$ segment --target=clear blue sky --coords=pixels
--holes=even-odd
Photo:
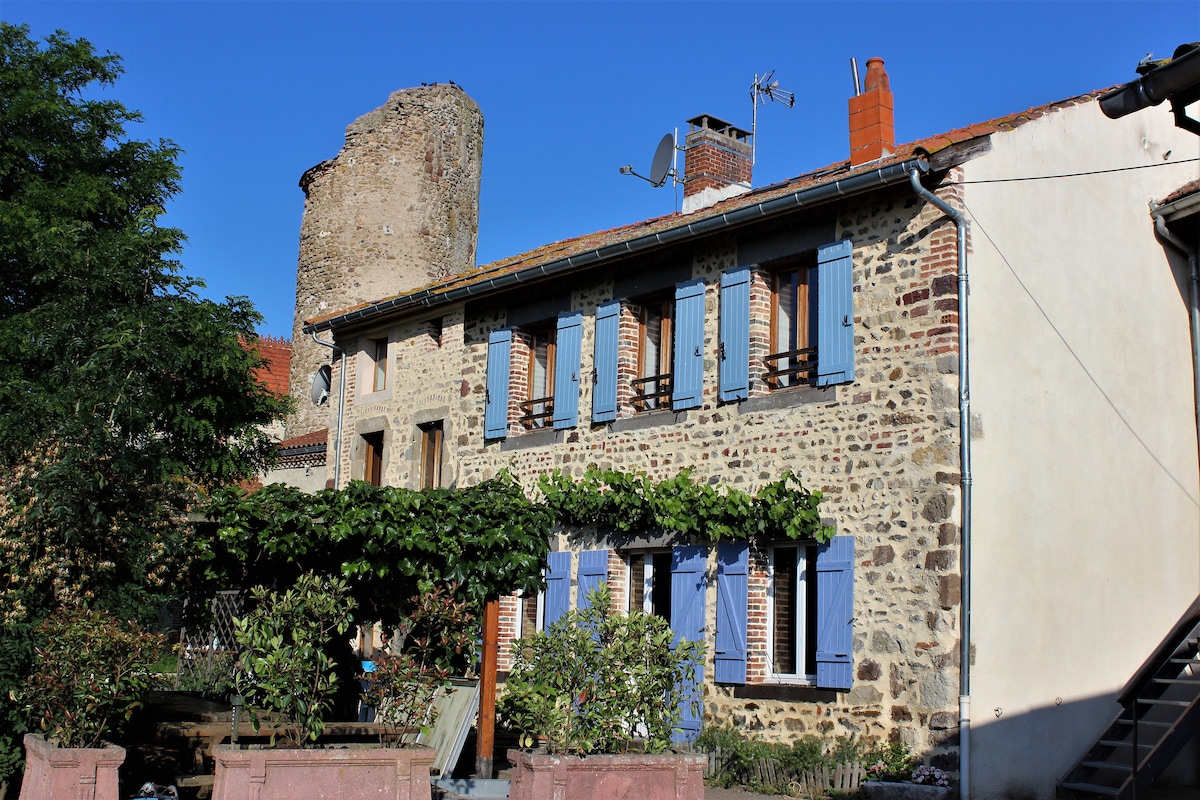
[[[182,257],[185,273],[204,279],[212,296],[247,295],[264,315],[263,334],[291,336],[294,280],[303,195],[296,182],[306,169],[338,153],[347,123],[382,104],[394,89],[454,79],[478,102],[486,119],[478,255],[484,264],[549,242],[672,212],[675,193],[618,173],[624,163],[645,174],[658,139],[693,116],[707,112],[749,129],[751,79],[769,70],[797,97],[795,107],[760,107],[755,186],[766,185],[848,157],[847,98],[853,93],[849,58],[884,57],[895,95],[897,140],[903,142],[1127,81],[1144,54],[1167,58],[1179,43],[1200,40],[1200,4],[1193,0],[1162,2],[729,2],[251,2],[2,0],[0,19],[27,24],[38,39],[58,28],[123,57],[126,73],[109,95],[142,112],[146,121],[129,132],[140,139],[171,138],[185,150],[183,188],[166,217],[190,238]]]

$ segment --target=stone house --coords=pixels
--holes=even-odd
[[[711,115],[693,118],[686,137],[685,211],[551,244],[477,269],[471,265],[306,319],[296,338],[323,337],[345,355],[329,350],[329,473],[341,485],[356,479],[415,488],[475,484],[505,467],[523,481],[555,468],[578,475],[590,464],[667,478],[688,467],[702,480],[752,491],[790,470],[824,494],[822,513],[837,530],[831,543],[783,541],[702,545],[659,530],[620,540],[600,533],[558,536],[540,598],[503,598],[500,624],[508,642],[557,618],[599,580],[607,580],[618,602],[666,615],[678,633],[707,640],[702,715],[687,726],[724,721],[781,741],[811,733],[899,739],[932,763],[962,774],[971,797],[1047,797],[1116,713],[1113,697],[1200,589],[1200,482],[1185,260],[1158,240],[1147,204],[1166,198],[1196,175],[1197,139],[1162,114],[1103,120],[1094,92],[908,144],[894,143],[891,90],[881,60],[871,59],[865,91],[849,101],[850,158],[772,186],[751,189],[749,134]]]

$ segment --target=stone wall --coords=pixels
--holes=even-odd
[[[308,396],[312,373],[331,360],[330,350],[315,344],[301,330],[303,321],[416,288],[445,276],[467,271],[475,267],[482,151],[483,119],[477,104],[455,85],[433,85],[397,91],[379,108],[359,118],[347,127],[345,144],[337,156],[306,171],[300,182],[306,196],[298,257],[291,382],[298,409],[287,425],[289,438],[328,426],[328,408],[313,406]]]
[[[439,347],[428,347],[427,321],[410,320],[385,328],[394,341],[395,375],[403,377],[388,395],[363,403],[352,389],[345,430],[381,425],[389,430],[384,482],[400,486],[415,486],[414,425],[433,419],[446,421],[444,462],[458,484],[472,485],[506,468],[531,485],[540,473],[556,468],[578,475],[588,466],[644,471],[659,480],[690,466],[697,477],[752,492],[790,469],[825,496],[821,513],[856,541],[854,688],[844,693],[822,692],[773,680],[763,660],[766,637],[762,616],[749,627],[749,687],[706,686],[706,715],[782,740],[808,732],[895,737],[953,769],[957,719],[959,499],[954,225],[902,189],[841,207],[835,236],[852,239],[857,357],[855,382],[825,389],[802,387],[772,393],[752,384],[751,399],[726,405],[717,402],[719,273],[738,264],[736,239],[712,240],[691,254],[692,277],[706,279],[705,387],[701,409],[638,415],[624,402],[615,424],[590,425],[591,380],[581,380],[580,425],[567,431],[527,431],[512,425],[507,441],[483,440],[488,332],[507,324],[505,309],[466,314],[460,305],[444,312]],[[567,308],[584,312],[582,375],[591,375],[595,306],[612,298],[612,280],[576,281]],[[751,558],[751,604],[765,595],[765,562],[760,552]],[[610,549],[610,582],[623,594],[628,572],[619,552]],[[715,555],[709,563],[708,631],[716,625]],[[501,626],[510,638],[516,630],[517,602],[507,600],[501,608]],[[353,442],[343,441],[342,469],[355,474]],[[362,331],[363,341],[380,332]]]

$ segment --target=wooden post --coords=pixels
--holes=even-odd
[[[499,630],[499,599],[490,599],[485,606],[483,620],[483,633],[478,717],[477,718],[477,740],[476,779],[491,779],[493,775],[493,757],[495,742],[495,708],[497,681],[498,646]]]

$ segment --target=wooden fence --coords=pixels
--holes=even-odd
[[[718,749],[709,753],[705,777],[710,778],[720,774],[725,774],[741,785],[754,785],[778,787],[786,787],[791,796],[805,798],[823,797],[830,790],[856,790],[867,775],[863,767],[855,762],[843,762],[832,767],[824,766],[800,772],[791,770],[775,759],[763,758],[749,765],[733,765],[729,757]]]

